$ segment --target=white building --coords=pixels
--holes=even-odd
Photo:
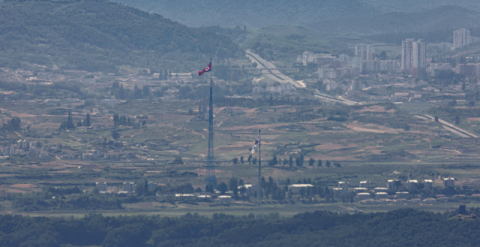
[[[402,54],[401,67],[403,71],[410,73],[417,74],[423,72],[426,68],[426,44],[422,40],[414,41],[414,39],[407,39],[404,41],[402,41]]]
[[[453,32],[453,50],[470,44],[471,42],[472,44],[472,38],[468,29],[464,28],[463,28]]]
[[[370,72],[380,71],[379,70],[379,60],[368,60],[363,62],[364,66],[363,67],[363,71]]]
[[[319,68],[318,71],[318,78],[319,80],[328,79],[335,79],[337,78],[337,74],[336,70],[329,68]]]
[[[334,196],[337,199],[342,197],[345,193],[345,191],[341,188],[333,188]]]
[[[396,185],[394,180],[387,180],[386,187],[388,191],[396,191]]]
[[[443,181],[444,188],[452,188],[454,187],[454,183],[455,179],[453,178],[444,178]]]
[[[359,70],[357,71],[362,71],[363,62],[361,57],[356,56],[351,59],[351,64],[352,68]]]
[[[408,190],[412,190],[416,188],[417,188],[418,182],[417,180],[408,180],[407,183],[407,188]]]
[[[319,66],[329,65],[332,66],[336,63],[334,62],[339,60],[335,57],[330,54],[314,54],[314,62]]]
[[[360,181],[360,187],[362,188],[366,188],[367,190],[370,189],[370,185],[369,181]]]
[[[439,72],[437,71],[443,71],[452,70],[452,67],[450,63],[431,63],[429,67],[426,70],[429,75],[434,76]]]
[[[388,198],[388,194],[385,192],[376,192],[375,195],[375,199],[386,199]]]
[[[435,44],[427,44],[427,53],[430,54],[434,54],[441,53],[445,52],[450,51],[453,49],[453,45],[451,43],[441,42],[443,43]]]
[[[393,60],[380,60],[379,63],[378,67],[379,71],[384,72],[395,72],[397,69],[397,61]]]
[[[310,187],[311,188],[314,186],[311,184],[291,184],[293,185],[288,185],[288,189],[289,193],[294,194],[299,194],[301,189],[304,188],[305,190]]]
[[[355,56],[359,57],[363,60],[374,60],[375,58],[375,47],[371,45],[361,44],[357,44],[355,48]]]
[[[396,193],[395,197],[399,199],[402,198],[406,198],[409,194],[409,192],[405,192],[407,191],[403,192],[396,192]]]
[[[150,192],[155,190],[158,185],[157,183],[153,182],[148,182],[148,191],[150,191]]]
[[[302,61],[304,66],[306,66],[310,63],[313,63],[314,61],[314,53],[307,51],[306,50],[303,54],[303,59]]]
[[[232,201],[232,197],[229,195],[221,195],[217,197],[217,200],[224,202],[230,202]]]
[[[107,183],[105,182],[96,182],[96,188],[97,188],[99,192],[106,192],[107,190]]]
[[[124,182],[123,185],[123,191],[129,193],[133,193],[135,190],[135,182]]]
[[[338,59],[340,62],[342,64],[350,62],[350,57],[348,55],[344,54],[340,54],[338,58]]]
[[[357,201],[359,201],[366,200],[371,198],[371,195],[368,193],[359,193],[356,195]]]
[[[387,188],[383,187],[375,187],[374,190],[376,192],[387,192],[388,191]]]
[[[185,194],[177,193],[176,192],[175,197],[191,198],[195,197],[195,195],[193,194]]]
[[[253,192],[253,188],[252,184],[245,184],[237,187],[238,191],[242,191],[240,190],[245,189],[245,193],[248,195],[249,195]]]
[[[323,83],[325,86],[325,90],[328,91],[336,89],[336,88],[340,85],[334,81],[329,79],[325,79],[324,81],[323,79]]]
[[[365,188],[361,187],[357,187],[355,188],[354,189],[354,190],[356,194],[360,193],[364,193],[369,191]]]
[[[338,187],[345,191],[348,191],[349,185],[349,183],[348,182],[340,181],[338,183]]]
[[[433,187],[433,181],[429,179],[425,180],[424,181],[424,189],[431,190]]]

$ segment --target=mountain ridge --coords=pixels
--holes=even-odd
[[[363,17],[354,16],[347,18],[342,18],[318,22],[307,23],[307,27],[320,32],[327,33],[337,32],[344,33],[369,34],[388,33],[399,33],[426,32],[438,30],[453,30],[461,28],[474,28],[480,26],[480,13],[475,11],[458,6],[445,6],[420,12],[412,13],[393,12],[375,16]]]
[[[114,70],[115,66],[126,65],[149,67],[175,67],[182,61],[186,64],[214,56],[223,58],[235,56],[243,52],[229,38],[207,31],[188,27],[182,24],[167,19],[157,14],[150,14],[137,9],[106,1],[7,1],[0,4],[0,66],[7,67],[17,66],[20,62],[25,61],[37,64],[59,64],[67,68],[77,68],[89,70],[103,69]]]
[[[443,6],[456,6],[471,10],[480,11],[480,6],[475,0],[440,0],[436,1],[422,0],[329,0],[315,1],[311,0],[297,1],[279,0],[275,1],[261,0],[246,0],[242,1],[228,0],[178,0],[173,2],[164,0],[111,0],[139,8],[151,13],[156,13],[189,26],[244,26],[258,28],[274,25],[306,25],[312,23],[325,21],[331,23],[338,20],[364,17],[368,19],[373,17],[377,17],[394,12],[398,12],[406,14],[424,12],[437,9]]]

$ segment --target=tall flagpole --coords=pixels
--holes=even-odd
[[[215,177],[214,154],[214,143],[213,120],[213,95],[212,91],[213,85],[213,81],[212,77],[213,71],[211,67],[210,67],[210,86],[209,109],[209,121],[208,136],[209,134],[208,143],[207,167],[206,176],[206,185],[211,184],[215,189],[217,185],[216,175]],[[211,66],[212,60],[210,60],[210,66]]]

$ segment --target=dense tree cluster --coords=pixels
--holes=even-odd
[[[0,246],[44,246],[55,247],[71,245],[78,246],[185,246],[366,246],[476,246],[480,224],[478,220],[458,220],[451,211],[443,214],[404,209],[384,213],[374,213],[340,214],[322,211],[298,214],[291,218],[281,218],[273,214],[256,221],[252,215],[237,217],[216,213],[210,218],[188,213],[184,216],[176,218],[139,216],[127,217],[106,217],[96,214],[87,215],[82,219],[68,218],[27,217],[7,215],[0,216]]]
[[[7,121],[7,123],[4,123],[2,129],[8,131],[17,131],[21,130],[21,119],[18,117],[12,117],[12,119]]]
[[[125,89],[122,85],[117,82],[112,83],[111,93],[109,93],[117,99],[127,100],[138,99],[146,98],[146,97],[150,96],[150,87],[148,86],[144,86],[141,90],[136,84],[133,91],[129,89]]]

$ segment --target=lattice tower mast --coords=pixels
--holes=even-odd
[[[210,71],[210,85],[209,108],[209,116],[208,139],[208,148],[206,172],[206,178],[205,180],[207,185],[212,184],[214,188],[216,188],[217,182],[215,174],[214,155],[214,142],[213,119],[213,97],[212,95],[213,81],[212,79],[213,71]]]

